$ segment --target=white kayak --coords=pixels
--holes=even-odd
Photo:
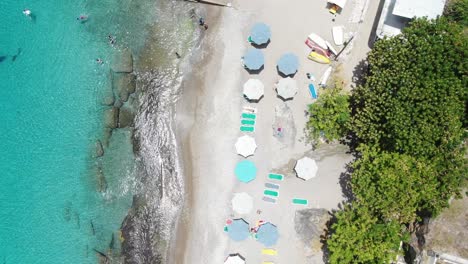
[[[315,33],[311,33],[308,37],[309,39],[315,43],[320,47],[325,50],[328,49],[326,42],[326,41],[316,34]]]
[[[325,41],[328,48],[328,50],[329,50],[335,55],[339,54],[338,53],[332,45],[332,44],[327,41]]]
[[[332,33],[335,44],[339,46],[344,44],[344,39],[343,26],[336,26],[332,28]]]
[[[327,82],[331,74],[332,68],[332,66],[329,66],[322,76],[320,80],[319,86],[320,85],[322,87],[326,87]]]

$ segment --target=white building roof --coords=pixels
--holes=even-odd
[[[442,14],[445,4],[445,0],[396,0],[396,2],[392,13],[395,15],[408,18],[419,17],[423,17],[427,16],[429,19],[433,19]]]

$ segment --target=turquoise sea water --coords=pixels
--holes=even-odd
[[[120,165],[106,171],[107,175],[111,174],[106,193],[98,193],[96,183],[96,160],[92,157],[95,140],[102,137],[102,111],[100,89],[108,83],[109,62],[113,49],[108,43],[107,35],[111,33],[117,37],[117,43],[129,45],[135,50],[144,44],[144,29],[135,35],[130,33],[142,26],[149,15],[138,15],[137,11],[145,8],[143,2],[132,8],[131,1],[108,0],[98,1],[72,1],[50,0],[45,1],[3,0],[0,5],[0,56],[5,56],[0,64],[0,263],[96,263],[95,249],[106,252],[114,235],[116,247],[118,243],[118,229],[131,204],[131,193],[129,186],[133,169],[132,151],[127,132],[114,133],[111,141],[120,141],[118,149],[107,151],[103,163]],[[81,14],[90,15],[86,23],[79,23],[75,18]],[[28,7],[33,13],[33,19],[24,16],[21,11]],[[105,62],[102,66],[96,63],[95,58],[102,58]]]

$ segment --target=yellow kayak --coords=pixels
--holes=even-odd
[[[330,64],[330,59],[325,56],[322,55],[314,51],[312,51],[308,56],[308,58],[319,63],[328,64]]]
[[[277,251],[274,249],[263,249],[262,252],[263,255],[277,255]]]

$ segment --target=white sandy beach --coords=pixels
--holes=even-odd
[[[219,20],[215,23],[207,22],[210,26],[204,41],[207,64],[197,73],[203,82],[199,87],[194,86],[191,92],[196,98],[194,109],[195,120],[189,136],[189,144],[183,147],[191,153],[191,170],[188,174],[189,195],[176,246],[178,257],[175,263],[222,263],[229,253],[239,253],[247,259],[247,263],[260,263],[267,260],[276,263],[323,263],[321,254],[312,254],[306,245],[298,238],[294,226],[295,210],[311,208],[335,209],[344,200],[338,178],[351,158],[341,146],[325,146],[315,151],[304,140],[304,129],[307,119],[304,112],[313,101],[309,94],[305,73],[311,72],[318,81],[327,66],[306,59],[309,49],[304,43],[308,34],[315,32],[333,44],[331,28],[336,25],[345,25],[345,32],[352,30],[357,31],[351,51],[346,51],[340,60],[345,66],[345,79],[350,80],[354,66],[348,64],[355,63],[363,59],[368,49],[367,43],[378,3],[367,4],[367,1],[349,1],[343,12],[334,18],[326,8],[326,1],[297,0],[293,2],[282,0],[233,1],[234,8],[222,8]],[[243,158],[235,153],[234,143],[243,133],[239,131],[241,108],[246,105],[251,105],[258,109],[255,132],[250,134],[256,139],[258,148],[254,156],[247,158],[255,163],[258,169],[257,178],[248,184],[239,182],[234,175],[234,166]],[[279,252],[277,256],[268,257],[260,255],[264,246],[251,238],[241,242],[232,242],[223,230],[226,219],[242,217],[253,226],[257,220],[269,221],[278,226],[280,237],[274,248]],[[271,43],[263,51],[265,55],[265,68],[260,74],[251,76],[242,68],[241,57],[250,46],[246,40],[251,26],[258,21],[270,25],[272,33]],[[276,62],[282,54],[287,52],[294,52],[300,59],[299,71],[294,77],[299,85],[299,91],[293,100],[284,102],[277,97],[273,84],[280,79],[276,69]],[[295,128],[284,132],[292,140],[274,138],[272,126],[275,122],[275,107],[285,105],[290,108]],[[286,178],[281,184],[278,202],[273,204],[262,201],[264,187],[269,172],[285,173]],[[305,155],[315,158],[319,168],[317,176],[309,181],[304,181],[296,177],[293,168],[295,161]],[[265,96],[256,104],[248,104],[242,96],[242,84],[250,78],[258,78],[265,84]],[[236,215],[231,208],[231,199],[236,192],[246,192],[254,197],[254,210],[248,215]],[[294,196],[309,199],[309,206],[292,205],[291,200]],[[366,6],[370,6],[361,24],[356,18]],[[185,115],[178,115],[179,123],[184,122]],[[257,208],[261,210],[261,214],[256,213]]]

